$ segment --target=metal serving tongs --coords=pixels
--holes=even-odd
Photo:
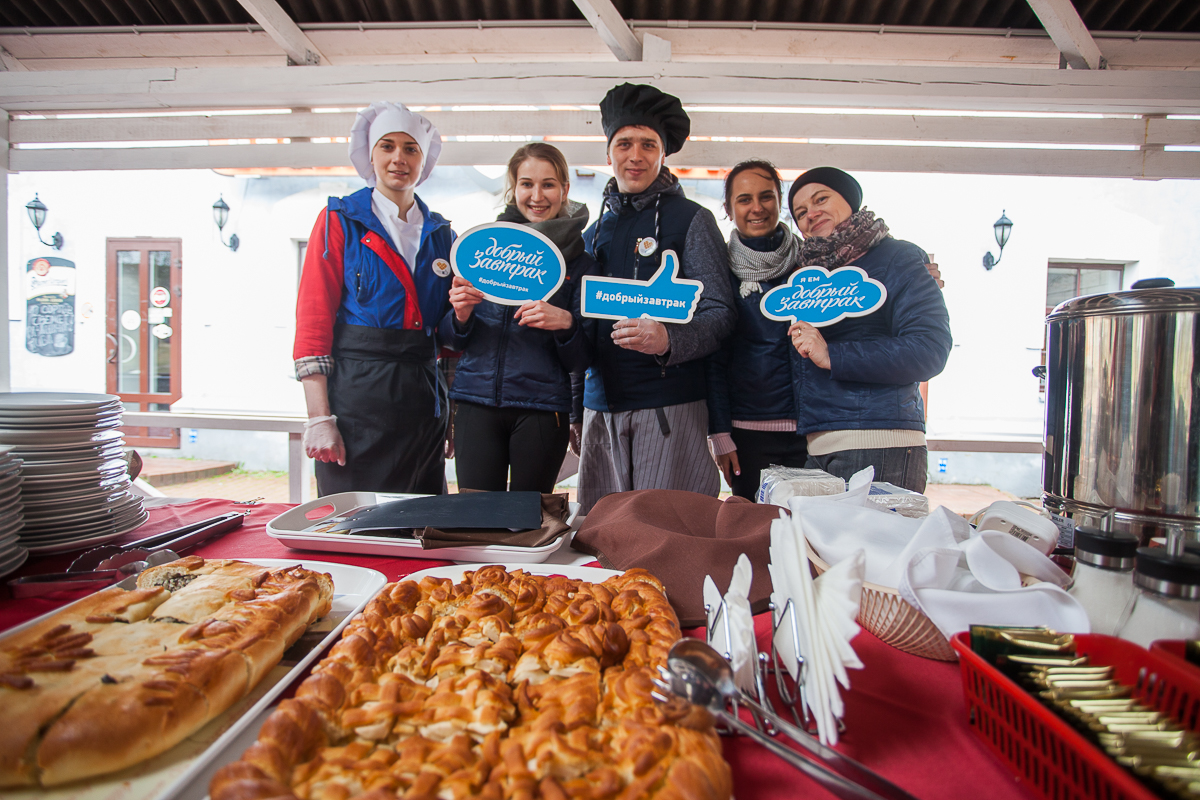
[[[838,796],[850,800],[917,800],[913,796],[857,762],[820,743],[818,739],[780,717],[737,688],[730,665],[715,649],[700,640],[684,639],[674,644],[668,655],[668,667],[660,667],[660,679],[654,681],[659,691],[654,693],[655,700],[668,702],[672,694],[704,707],[733,729],[751,738]],[[776,729],[799,744],[815,758],[807,758],[740,719],[728,706],[730,701],[735,701],[771,722]]]
[[[155,565],[177,559],[178,552],[195,546],[214,536],[234,529],[242,525],[247,512],[232,512],[141,539],[126,545],[95,548],[84,553],[73,562],[66,572],[27,576],[8,581],[14,598],[26,598],[64,591],[94,591],[137,574],[153,559]]]

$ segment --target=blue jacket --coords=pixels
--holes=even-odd
[[[742,298],[739,292],[741,279],[729,272],[737,313],[737,320],[732,335],[723,342],[720,349],[711,355],[706,366],[708,391],[709,434],[731,432],[733,420],[758,421],[792,419],[796,418],[793,379],[794,371],[802,359],[792,345],[787,332],[790,323],[773,320],[762,314],[759,305],[765,292],[787,281],[787,275],[760,283],[764,290]]]
[[[952,346],[948,315],[940,289],[925,267],[926,254],[913,243],[888,238],[853,263],[887,288],[885,305],[870,315],[846,319],[820,330],[828,345],[831,370],[821,369],[805,358],[793,359],[792,370],[798,433],[856,429],[901,429],[925,431],[924,408],[918,389],[919,382],[928,380],[942,372]]]
[[[451,312],[442,325],[443,340],[450,349],[463,351],[456,368],[450,398],[493,407],[516,407],[570,414],[572,410],[571,372],[583,372],[589,365],[591,348],[580,319],[580,288],[583,275],[595,273],[595,260],[584,252],[569,263],[563,284],[549,300],[551,304],[570,311],[576,322],[570,331],[546,331],[519,325],[514,318],[515,308],[485,300],[476,306],[466,325],[460,330]]]
[[[432,341],[438,325],[449,309],[450,276],[440,277],[434,271],[434,260],[447,260],[454,235],[447,220],[430,210],[418,196],[415,201],[423,216],[422,240],[414,270],[397,252],[371,209],[371,188],[365,188],[344,198],[329,198],[327,207],[318,217],[310,239],[297,298],[297,328],[293,358],[331,355],[334,325],[338,323],[393,330],[423,330]]]

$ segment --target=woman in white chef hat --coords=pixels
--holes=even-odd
[[[359,112],[350,134],[349,157],[367,187],[345,197],[331,198],[317,219],[308,244],[298,295],[294,354],[296,373],[304,388],[308,417],[303,438],[307,454],[315,459],[319,495],[350,491],[441,493],[444,485],[444,443],[448,410],[446,388],[436,366],[440,346],[437,328],[450,309],[448,298],[451,281],[449,254],[454,235],[447,220],[429,209],[415,191],[431,174],[441,149],[441,135],[428,119],[398,103],[378,102]]]

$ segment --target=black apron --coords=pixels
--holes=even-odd
[[[395,330],[340,324],[335,327],[332,353],[336,364],[328,382],[330,408],[336,419],[346,450],[346,466],[325,462],[314,462],[319,496],[351,491],[440,494],[445,484],[444,444],[449,407],[446,387],[440,380],[436,364],[436,339],[421,330]]]

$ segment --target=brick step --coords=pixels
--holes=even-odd
[[[157,458],[145,458],[141,472],[139,476],[152,486],[162,486],[185,483],[223,475],[231,472],[239,466],[236,462],[187,459]]]

